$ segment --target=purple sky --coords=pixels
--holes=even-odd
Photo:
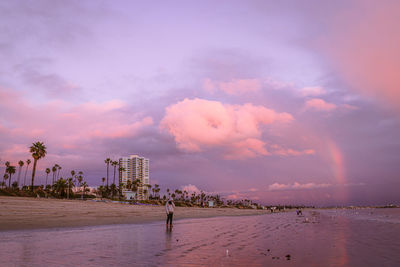
[[[83,171],[90,185],[99,185],[106,174],[104,159],[137,154],[150,158],[152,184],[157,183],[163,188],[180,188],[218,193],[230,198],[249,198],[262,203],[282,203],[323,205],[346,204],[383,204],[400,201],[400,54],[399,1],[169,1],[50,1],[0,1],[0,171],[4,173],[4,162],[8,160],[14,165],[30,157],[27,149],[34,141],[43,141],[49,150],[47,156],[39,161],[37,179],[44,183],[44,169],[57,163],[62,166],[61,176],[67,177],[71,169]]]

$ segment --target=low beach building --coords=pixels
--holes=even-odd
[[[150,180],[149,159],[135,155],[131,155],[128,157],[121,157],[119,160],[119,165],[121,169],[119,173],[119,179],[122,184],[124,188],[122,193],[126,192],[125,197],[133,198],[137,200],[149,200]]]

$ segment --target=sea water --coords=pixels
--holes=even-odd
[[[200,219],[188,219],[175,221],[172,230],[165,227],[165,222],[157,222],[145,224],[116,225],[16,231],[0,231],[0,266],[400,266],[400,209],[378,209],[344,210],[314,210],[304,211],[302,217],[290,212],[244,217],[224,217]]]

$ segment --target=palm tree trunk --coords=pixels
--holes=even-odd
[[[114,165],[114,173],[113,182],[115,185],[115,179],[116,169],[116,165]]]
[[[18,174],[18,176],[17,181],[19,187],[20,184],[20,178],[22,167],[23,166],[20,166]]]
[[[24,182],[23,186],[27,185],[26,184],[26,178],[29,165],[30,164],[27,164],[27,168],[26,169],[24,178]]]
[[[11,180],[12,176],[10,172],[9,175],[10,173],[9,180],[9,188],[11,188]]]
[[[107,163],[107,189],[109,185],[109,163]]]
[[[48,174],[49,173],[46,173],[46,177],[45,190],[47,188]]]
[[[31,189],[31,192],[33,192],[34,181],[36,168],[37,160],[38,159],[34,158],[34,163],[32,173],[32,180],[31,187],[32,185]]]

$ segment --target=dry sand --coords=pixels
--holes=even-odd
[[[117,203],[111,203],[88,201],[73,200],[24,198],[20,197],[6,197],[0,196],[0,230],[15,230],[66,227],[86,226],[116,224],[141,223],[166,220],[165,209],[163,206],[152,206],[132,205]],[[177,207],[174,215],[174,219],[192,218],[201,218],[221,216],[235,216],[258,215],[267,213],[267,211],[261,210],[249,210],[230,208],[197,208]]]

